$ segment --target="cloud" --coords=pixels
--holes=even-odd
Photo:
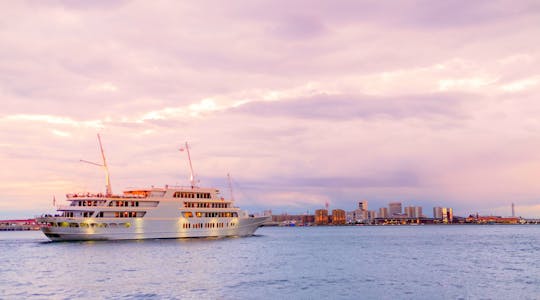
[[[7,211],[42,210],[50,209],[50,194],[103,189],[102,171],[80,164],[78,159],[100,160],[95,135],[100,131],[109,160],[115,192],[125,187],[183,183],[188,176],[185,159],[176,149],[186,140],[192,144],[195,169],[204,183],[226,186],[219,178],[230,172],[247,187],[250,197],[238,197],[242,206],[256,203],[258,208],[300,211],[321,207],[325,201],[350,210],[358,198],[366,198],[374,209],[396,199],[429,205],[455,206],[458,214],[497,207],[506,207],[509,198],[518,205],[533,205],[540,191],[536,183],[540,157],[534,150],[540,148],[539,94],[540,44],[531,38],[540,34],[537,24],[540,7],[536,1],[464,1],[442,2],[408,0],[389,3],[377,1],[235,1],[224,3],[203,0],[198,2],[92,1],[56,1],[45,4],[35,1],[0,3],[0,120],[1,189],[10,192],[0,196],[0,203]]]
[[[410,118],[427,118],[435,116],[442,116],[452,118],[465,117],[460,108],[460,103],[471,96],[466,95],[434,94],[432,95],[417,95],[393,97],[375,97],[363,95],[320,95],[309,98],[278,101],[256,101],[231,109],[233,112],[250,114],[269,117],[284,116],[299,118],[316,119],[347,120],[352,119],[364,119],[385,117],[397,119]]]
[[[509,92],[517,92],[525,90],[536,85],[540,82],[540,76],[537,76],[529,78],[523,79],[516,81],[511,82],[500,87],[502,91]]]
[[[325,30],[324,24],[317,18],[304,15],[295,15],[282,18],[281,22],[280,22],[269,29],[270,32],[278,36],[293,40],[311,38],[324,34]]]

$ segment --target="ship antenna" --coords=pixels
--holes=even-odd
[[[195,186],[194,174],[193,170],[192,163],[189,150],[189,146],[187,142],[185,142],[185,148],[187,152],[188,156],[188,158],[190,169],[190,178],[191,188],[194,188]],[[185,150],[181,148],[180,151],[181,151]]]
[[[233,191],[232,180],[230,175],[229,173],[227,174],[229,187],[230,190],[231,200],[234,201],[234,196]]]
[[[103,163],[101,164],[84,160],[81,159],[80,161],[83,162],[101,167],[103,167],[105,172],[106,180],[106,195],[108,196],[112,195],[112,190],[110,180],[110,175],[106,161],[105,153],[104,152],[101,141],[99,133],[97,135],[100,149],[103,161]]]

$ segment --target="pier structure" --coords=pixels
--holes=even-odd
[[[35,230],[39,230],[39,226],[37,223],[35,219],[19,219],[17,220],[0,220],[0,231],[18,231]]]

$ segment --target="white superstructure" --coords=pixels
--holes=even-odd
[[[232,200],[225,200],[217,189],[197,187],[193,185],[188,187],[165,186],[160,188],[155,187],[143,189],[129,189],[118,195],[112,194],[104,155],[103,154],[104,166],[107,173],[107,194],[69,194],[65,196],[70,205],[56,207],[59,214],[54,216],[46,215],[36,218],[44,234],[53,241],[78,240],[107,240],[173,238],[244,236],[252,235],[258,227],[267,221],[268,217],[254,217],[234,206]]]

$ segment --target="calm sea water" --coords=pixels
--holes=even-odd
[[[51,243],[39,232],[0,232],[0,299],[70,299],[74,298],[113,299],[330,299],[540,299],[540,226],[457,226],[418,226],[259,228],[256,236],[241,238]]]

